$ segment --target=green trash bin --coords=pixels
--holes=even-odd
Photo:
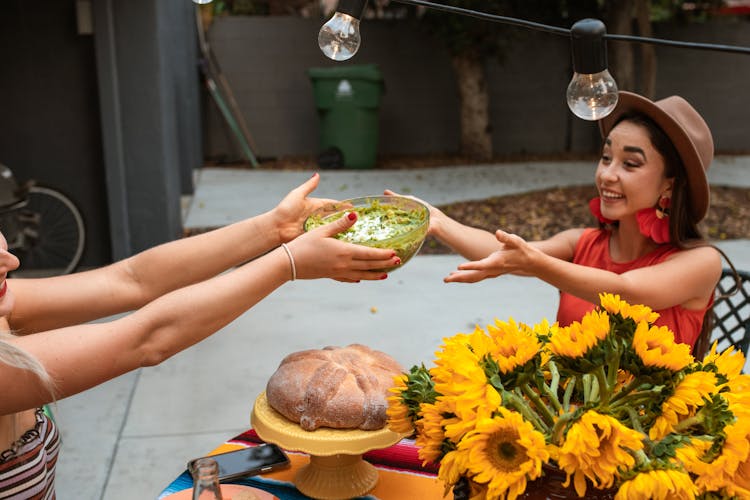
[[[376,162],[378,139],[378,115],[380,100],[384,88],[382,75],[376,65],[348,65],[307,69],[313,85],[315,100],[320,119],[320,143],[321,153],[319,159],[320,167],[372,168]]]

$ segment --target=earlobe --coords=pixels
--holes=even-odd
[[[662,191],[661,197],[671,198],[674,185],[674,178],[669,178],[667,179],[666,180],[666,185],[663,192]]]

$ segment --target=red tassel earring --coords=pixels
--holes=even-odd
[[[660,244],[669,242],[670,238],[669,229],[669,215],[670,197],[662,196],[659,200],[655,208],[649,208],[640,210],[637,214],[637,219],[640,232],[645,236]]]

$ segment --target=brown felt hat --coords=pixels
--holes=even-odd
[[[602,136],[606,137],[622,115],[631,112],[642,113],[653,120],[671,140],[683,162],[687,175],[689,190],[689,206],[691,218],[696,224],[704,218],[708,210],[710,194],[706,173],[714,156],[714,145],[710,130],[700,114],[682,97],[672,96],[654,102],[639,95],[625,91],[620,91],[617,105],[612,113],[599,121],[599,125]]]

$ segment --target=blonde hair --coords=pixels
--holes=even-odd
[[[12,333],[0,332],[0,362],[10,366],[26,370],[35,375],[42,383],[52,397],[52,402],[55,403],[56,399],[55,395],[56,391],[55,384],[47,371],[37,358],[26,351],[5,340],[15,337]],[[10,429],[11,435],[17,438],[19,426],[18,421],[19,413],[10,415]]]
[[[0,334],[0,362],[10,366],[26,370],[36,375],[52,396],[53,400],[55,395],[55,384],[47,371],[37,358],[26,351],[7,341],[7,340],[15,337],[13,334],[5,332]]]

